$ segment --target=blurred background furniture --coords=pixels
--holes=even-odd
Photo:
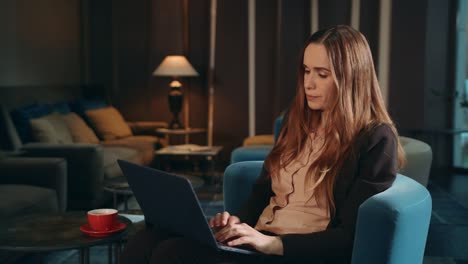
[[[4,250],[10,252],[36,253],[45,254],[54,251],[60,251],[72,249],[79,249],[79,263],[83,264],[96,263],[101,262],[94,259],[90,262],[90,248],[99,245],[108,245],[108,263],[119,263],[119,259],[122,239],[126,236],[127,232],[132,228],[132,221],[119,214],[117,220],[121,226],[125,225],[123,230],[104,236],[91,236],[83,233],[80,229],[87,221],[87,216],[85,211],[72,211],[74,212],[40,214],[34,215],[23,215],[17,218],[13,221],[8,221],[1,223],[0,232],[0,250]],[[36,262],[29,261],[26,263],[41,263],[44,261],[40,260]]]
[[[273,134],[269,135],[258,135],[250,137],[244,139],[243,146],[234,149],[231,154],[231,164],[237,162],[243,161],[247,161],[264,160],[271,150],[279,135],[281,128],[283,119],[283,115],[281,115],[275,119],[273,130]]]
[[[37,213],[45,213],[62,212],[66,210],[67,206],[67,164],[65,159],[61,158],[40,158],[18,157],[7,157],[0,160],[0,221],[23,215],[27,215]]]
[[[431,147],[426,143],[422,141],[412,138],[400,136],[400,140],[403,147],[405,151],[407,162],[406,166],[398,172],[415,180],[421,184],[427,186],[429,179],[432,161],[433,156]]]
[[[106,181],[124,176],[117,164],[117,159],[122,159],[144,165],[152,165],[154,158],[154,150],[165,145],[164,141],[154,133],[157,127],[168,127],[166,122],[126,122],[118,110],[101,100],[82,100],[70,101],[53,104],[35,104],[13,109],[9,112],[4,105],[0,105],[0,150],[13,151],[20,150],[24,152],[23,156],[36,157],[58,157],[66,159],[67,165],[67,204],[70,209],[88,209],[102,206],[111,201],[111,195],[103,191],[103,187]],[[150,131],[150,135],[140,135]],[[34,172],[32,166],[29,171]]]
[[[392,186],[387,190],[371,197],[362,204],[359,208],[352,257],[352,264],[372,264],[376,263],[407,264],[422,263],[428,231],[432,208],[432,199],[426,188],[408,177],[398,174],[396,179]],[[224,176],[224,209],[232,214],[236,214],[247,200],[252,190],[252,186],[260,174],[263,165],[263,161],[246,161],[232,164],[226,168]]]
[[[206,133],[206,129],[202,128],[187,128],[177,129],[161,128],[157,128],[155,131],[160,134],[166,135],[165,136],[165,143],[168,145],[174,144],[174,142],[170,140],[170,136],[176,136],[176,135],[180,136],[184,136],[184,140],[185,144],[189,144],[190,140],[189,135],[194,134]]]

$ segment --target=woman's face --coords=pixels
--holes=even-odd
[[[322,44],[311,43],[306,48],[303,61],[304,73],[304,87],[307,103],[310,109],[315,110],[326,110],[327,103],[333,92],[335,85],[331,70],[330,64],[326,49]]]

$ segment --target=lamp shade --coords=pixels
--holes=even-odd
[[[180,76],[180,77],[199,76],[198,72],[196,71],[185,57],[186,56],[166,56],[162,62],[156,69],[153,73],[153,75],[158,76],[171,76],[175,77]]]

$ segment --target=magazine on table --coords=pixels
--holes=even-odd
[[[175,145],[167,147],[169,148],[173,151],[190,152],[199,152],[208,151],[212,150],[212,147],[208,146],[204,146],[193,144],[184,144],[180,145]]]

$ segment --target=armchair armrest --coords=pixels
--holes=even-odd
[[[67,162],[68,180],[68,204],[75,209],[87,209],[96,206],[95,204],[102,194],[104,178],[104,161],[103,150],[101,146],[96,144],[58,144],[36,143],[30,143],[23,146],[22,150],[26,151],[25,156],[34,157],[58,157],[65,158]]]
[[[18,184],[31,185],[53,189],[56,191],[58,199],[59,211],[65,211],[67,206],[67,164],[65,159],[59,158],[39,158],[17,157],[5,158],[7,159],[0,160],[0,184]]]
[[[127,122],[132,131],[135,135],[152,135],[156,134],[155,130],[158,128],[165,128],[169,127],[167,122],[151,121],[137,121],[135,122]]]

